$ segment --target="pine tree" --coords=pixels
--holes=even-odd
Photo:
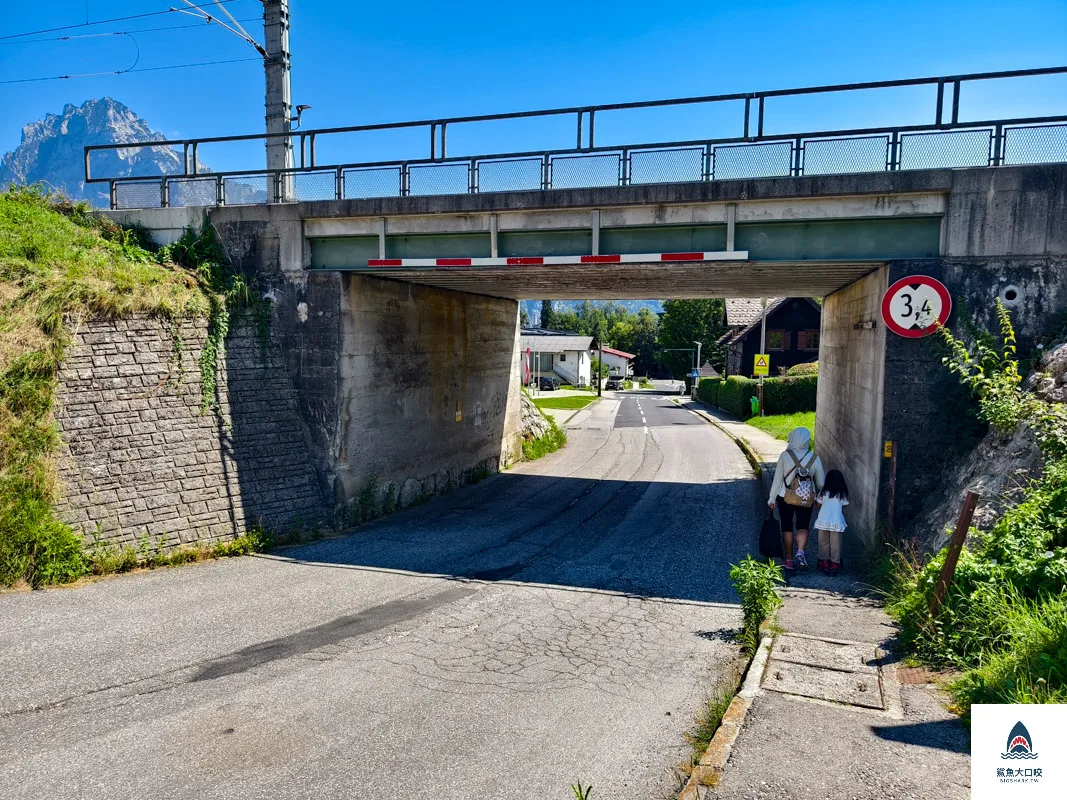
[[[541,313],[539,326],[544,329],[552,329],[555,321],[555,314],[552,300],[543,300],[541,304]]]

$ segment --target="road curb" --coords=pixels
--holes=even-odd
[[[733,698],[704,754],[693,770],[685,786],[677,796],[678,800],[703,800],[709,787],[716,785],[724,771],[735,743],[740,733],[753,700],[758,694],[774,637],[770,629],[770,620],[760,625],[762,634],[759,646],[748,666],[741,688]]]

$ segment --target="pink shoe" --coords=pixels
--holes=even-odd
[[[784,569],[788,572],[795,572],[795,566],[794,561],[792,559],[784,561]]]

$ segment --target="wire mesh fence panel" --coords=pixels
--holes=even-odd
[[[342,171],[343,189],[342,196],[347,199],[351,199],[401,196],[401,177],[402,171],[400,167],[387,167],[385,168],[365,168],[347,169]]]
[[[336,198],[336,173],[333,169],[326,171],[293,173],[291,177],[293,181],[293,197],[299,201],[324,200],[331,200]]]
[[[217,203],[216,192],[217,185],[214,177],[208,178],[192,178],[188,179],[176,178],[169,179],[169,205],[173,207],[196,206],[213,206]]]
[[[268,175],[250,175],[223,178],[225,205],[261,204],[271,202],[273,195],[271,183]]]
[[[551,158],[550,171],[550,189],[616,186],[620,183],[621,155],[616,153],[581,156],[559,156]]]
[[[479,161],[476,166],[478,178],[477,183],[478,191],[483,193],[490,192],[524,190],[538,190],[542,188],[543,159],[539,158],[526,158],[491,161]]]
[[[161,206],[162,199],[160,179],[155,181],[115,182],[115,202],[116,208],[156,208]]]
[[[986,129],[953,131],[902,134],[900,138],[900,170],[988,166],[989,161],[992,130]]]
[[[1005,129],[1004,164],[1027,164],[1063,162],[1067,161],[1067,125],[1046,125],[1017,128]]]
[[[630,152],[630,160],[629,183],[634,184],[698,181],[703,179],[704,148],[675,148]]]
[[[452,163],[413,165],[409,167],[409,195],[440,195],[469,193],[471,164],[467,162]]]
[[[830,139],[810,140],[804,142],[803,174],[841,174],[886,171],[889,140],[889,136],[875,136],[873,137],[854,137]]]
[[[712,179],[728,179],[787,176],[791,173],[792,155],[792,142],[771,142],[764,144],[740,145],[722,145],[714,148],[712,175]]]

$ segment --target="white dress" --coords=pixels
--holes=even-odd
[[[843,507],[849,504],[849,500],[830,496],[823,493],[817,499],[821,505],[818,516],[813,527],[817,529],[841,532],[847,528],[843,513]]]

